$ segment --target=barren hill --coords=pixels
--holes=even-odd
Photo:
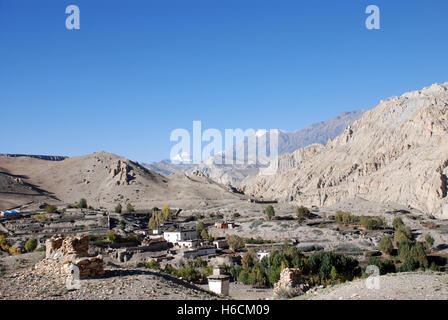
[[[70,158],[60,161],[47,161],[29,157],[14,157],[0,156],[0,171],[10,175],[22,175],[22,181],[37,188],[42,193],[52,195],[63,203],[75,203],[81,198],[86,198],[89,204],[96,207],[103,206],[107,208],[112,208],[118,203],[124,204],[130,202],[137,208],[149,208],[166,204],[185,207],[198,205],[203,202],[238,200],[239,196],[229,192],[222,186],[212,182],[205,178],[194,174],[187,176],[183,173],[166,177],[151,171],[145,168],[137,163],[115,155],[103,152],[98,152],[90,155]],[[8,203],[4,200],[0,202],[0,207],[9,207]],[[18,197],[22,193],[17,187],[14,196]],[[22,204],[29,201],[29,197],[23,197]],[[12,195],[2,194],[7,198]],[[6,182],[1,183],[6,186]]]
[[[382,101],[376,107],[369,110],[335,139],[326,145],[312,145],[280,157],[278,173],[268,176],[259,175],[243,182],[243,188],[247,194],[283,200],[305,205],[328,206],[348,198],[357,196],[371,201],[382,202],[392,202],[409,206],[441,218],[448,218],[447,178],[448,174],[448,83],[433,85],[422,90],[408,93]]]

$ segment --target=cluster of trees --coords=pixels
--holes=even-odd
[[[213,267],[207,264],[207,262],[198,258],[192,261],[188,261],[184,266],[180,268],[176,268],[169,264],[167,264],[163,270],[162,269],[159,262],[154,259],[144,264],[145,267],[155,270],[159,270],[163,271],[174,276],[190,282],[201,282],[206,281],[207,277],[213,273]]]
[[[131,213],[135,212],[135,210],[131,203],[127,203],[125,212],[127,213]],[[123,210],[121,203],[120,203],[114,208],[115,213],[117,213],[121,214]]]
[[[336,223],[347,226],[350,225],[361,226],[368,230],[374,230],[381,229],[386,226],[386,222],[382,218],[378,217],[364,216],[356,216],[352,215],[348,212],[341,211],[337,211],[335,217]]]
[[[384,236],[379,243],[380,250],[386,255],[390,256],[394,260],[383,260],[383,263],[388,265],[388,272],[394,272],[398,271],[403,272],[416,270],[420,268],[428,268],[429,263],[427,258],[426,251],[433,246],[434,240],[430,234],[425,235],[425,242],[421,242],[414,240],[412,231],[409,227],[405,225],[400,217],[398,217],[393,220],[392,226],[394,229],[394,235],[393,239],[389,236]],[[380,264],[377,260],[375,265]],[[392,268],[391,264],[394,264],[394,268]]]
[[[201,238],[208,241],[213,241],[214,239],[213,237],[209,235],[206,227],[204,223],[202,222],[198,222],[196,225],[196,234],[197,238]]]
[[[111,230],[107,232],[105,236],[108,242],[115,244],[122,243],[130,243],[139,244],[140,242],[140,240],[138,236],[136,235],[131,235],[124,237],[123,237],[118,234],[117,234],[112,230]]]
[[[286,246],[281,250],[274,249],[269,256],[259,261],[256,252],[252,249],[247,252],[242,258],[242,266],[241,270],[235,269],[229,271],[234,273],[232,276],[242,283],[259,287],[272,287],[275,283],[279,281],[281,271],[286,268],[299,268],[302,272],[304,282],[313,285],[336,283],[351,280],[355,277],[362,275],[358,260],[343,255],[329,252],[318,252],[306,258],[297,247],[290,246]]]
[[[173,218],[170,207],[168,205],[164,205],[164,206],[160,212],[158,208],[154,208],[151,216],[148,223],[148,228],[151,229],[158,229],[161,225],[167,221],[171,221]]]
[[[21,254],[21,252],[20,248],[17,248],[13,246],[9,246],[6,240],[6,236],[4,234],[0,234],[0,248],[4,251],[8,252],[12,254]]]

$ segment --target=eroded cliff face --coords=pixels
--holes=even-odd
[[[336,138],[325,146],[313,145],[279,157],[279,168],[276,174],[267,176],[259,175],[243,182],[243,189],[247,194],[311,205],[325,206],[334,204],[346,198],[357,196],[373,201],[398,203],[416,208],[440,218],[448,218],[447,178],[448,172],[448,82],[442,85],[436,84],[423,90],[408,93],[382,101],[379,105],[365,113],[361,119],[355,122]]]

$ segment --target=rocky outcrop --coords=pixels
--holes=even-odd
[[[308,206],[325,206],[332,205],[348,198],[357,197],[377,202],[402,204],[422,211],[440,218],[448,218],[447,178],[448,150],[448,83],[441,85],[437,84],[422,90],[387,99],[365,113],[362,118],[351,125],[340,135],[323,146],[311,146],[279,157],[279,170],[273,175],[259,175],[243,182],[243,189],[247,195],[287,201]]]
[[[89,244],[89,240],[87,236],[81,237],[70,237],[64,238],[61,236],[54,236],[46,241],[46,258],[35,265],[35,269],[38,274],[46,274],[55,275],[61,277],[63,281],[72,273],[73,267],[76,267],[79,272],[79,279],[97,278],[104,275],[104,263],[101,255],[94,257],[88,257]]]
[[[129,185],[131,181],[135,179],[135,173],[131,166],[130,166],[125,162],[121,160],[116,160],[112,165],[110,169],[109,168],[109,173],[116,183],[118,185]]]

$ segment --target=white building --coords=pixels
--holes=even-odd
[[[177,245],[180,247],[190,248],[194,248],[199,247],[200,243],[200,241],[196,239],[195,240],[191,240],[179,241],[178,240]]]
[[[262,259],[266,257],[266,258],[268,257],[270,253],[265,251],[261,251],[257,252],[258,259],[261,261]]]
[[[229,287],[230,277],[226,275],[222,275],[220,269],[218,268],[214,268],[213,273],[213,275],[209,276],[208,279],[209,290],[219,295],[229,296]]]
[[[228,248],[228,245],[226,240],[224,239],[220,240],[217,240],[213,241],[213,245],[218,249],[224,249]]]
[[[196,239],[196,231],[191,229],[192,230],[185,230],[165,231],[163,235],[163,236],[166,241],[175,244],[179,242],[179,241],[194,240]]]

